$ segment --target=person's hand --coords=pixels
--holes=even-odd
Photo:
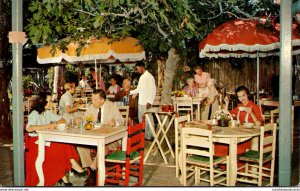
[[[132,97],[132,99],[135,99],[137,96],[137,94],[133,94]]]
[[[106,123],[111,126],[115,126],[116,124],[115,120],[113,119],[111,120],[110,120]]]
[[[146,105],[146,109],[150,109],[151,105],[152,104],[148,103]]]
[[[52,130],[57,129],[58,125],[57,123],[52,123],[49,125],[49,129]]]

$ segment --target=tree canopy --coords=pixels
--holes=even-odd
[[[264,0],[254,4],[246,0],[184,0],[91,0],[32,0],[29,9],[32,13],[32,17],[28,19],[27,31],[32,44],[54,44],[63,50],[70,41],[79,41],[84,45],[86,39],[94,37],[98,38],[104,36],[116,38],[127,36],[132,36],[139,39],[147,52],[154,54],[164,54],[171,48],[175,48],[180,53],[186,53],[192,50],[188,48],[191,43],[195,44],[204,37],[216,26],[225,21],[233,18],[258,17],[267,12],[274,12],[270,1]]]

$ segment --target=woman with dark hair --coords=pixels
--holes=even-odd
[[[240,86],[236,89],[235,93],[239,103],[238,106],[233,109],[230,113],[235,115],[237,118],[237,119],[241,124],[246,123],[255,123],[255,125],[261,125],[263,121],[262,115],[259,106],[249,99],[250,97],[250,91],[244,86]],[[226,98],[225,100],[227,104],[228,102],[228,98]]]
[[[264,122],[263,121],[262,115],[259,106],[249,99],[250,95],[250,91],[244,86],[240,86],[236,89],[235,93],[239,103],[237,107],[230,111],[231,115],[235,115],[240,124],[247,123],[253,123],[256,125],[260,125]],[[216,144],[215,149],[215,155],[218,156],[227,156],[228,154],[228,145],[218,144]],[[251,149],[251,140],[238,144],[237,150],[237,154],[241,154],[245,152],[247,149]],[[227,96],[225,99],[227,109],[229,100]]]
[[[37,158],[38,154],[38,134],[35,130],[44,130],[48,129],[53,130],[57,128],[58,124],[66,123],[65,119],[55,114],[51,113],[50,108],[51,108],[52,100],[51,94],[41,93],[35,103],[28,117],[28,122],[26,128],[28,132],[29,136],[28,145],[28,150],[26,153],[26,179],[25,186],[36,186],[39,182],[39,180],[35,166],[35,162]],[[78,164],[79,156],[74,146],[68,144],[53,142],[48,145],[46,143],[45,152],[45,159],[43,163],[43,170],[45,181],[45,186],[52,186],[61,179],[62,179],[66,186],[72,186],[65,175],[72,168],[80,173],[84,171]]]

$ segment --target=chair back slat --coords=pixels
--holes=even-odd
[[[213,146],[212,139],[212,131],[203,129],[195,128],[183,128],[182,131],[182,144],[184,148],[182,149],[186,149],[188,153],[189,152],[191,147],[197,150],[192,152],[197,152],[198,149],[199,151],[199,155],[201,155],[200,148],[203,152],[203,148],[204,150],[208,150],[208,153],[213,153],[212,151]]]
[[[270,123],[263,126],[261,127],[260,138],[260,159],[261,163],[263,159],[263,154],[266,153],[271,152],[272,157],[275,157],[276,141],[277,127],[276,123]]]
[[[126,153],[128,156],[131,152],[135,151],[137,151],[140,149],[144,150],[144,145],[145,137],[144,139],[145,133],[145,123],[144,118],[142,122],[142,123],[137,124],[130,126],[128,126],[128,135],[127,146]]]
[[[191,113],[191,120],[193,120],[193,102],[192,97],[176,97],[175,101],[176,109],[176,110],[180,115],[180,111],[187,111]]]
[[[129,118],[129,106],[118,106],[120,112],[122,116],[123,117],[125,122],[125,126],[129,125],[128,124]]]

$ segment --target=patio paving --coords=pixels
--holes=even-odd
[[[164,164],[161,156],[158,154],[148,160],[148,164],[145,164],[144,169],[143,186],[181,186],[180,182],[175,176],[175,172],[174,159],[170,155],[168,159],[171,164]],[[13,154],[12,139],[9,140],[0,140],[0,172],[0,185],[6,187],[13,187]],[[300,114],[300,110],[298,109],[295,114],[295,121],[294,144],[294,151],[292,155],[292,185],[295,186],[299,185],[299,140]],[[74,186],[83,186],[86,176],[78,177],[80,176],[76,175],[70,176],[70,182],[72,182]],[[278,169],[276,167],[275,174],[275,187],[277,184],[277,173]],[[146,144],[146,152],[150,145]],[[189,185],[193,184],[193,180],[189,181]],[[276,166],[278,166],[278,160],[276,160]],[[64,186],[58,183],[56,186]],[[207,186],[207,184],[202,184],[203,186]],[[251,186],[249,185],[242,185],[245,186]]]

